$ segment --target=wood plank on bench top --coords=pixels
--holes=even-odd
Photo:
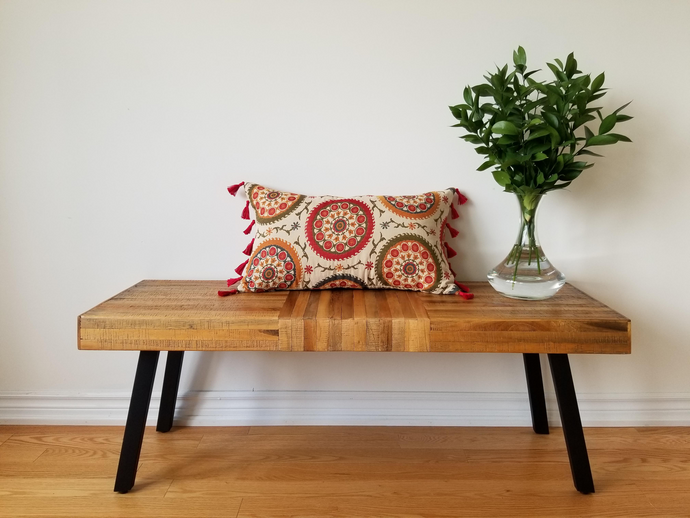
[[[147,281],[137,284],[81,315],[78,321],[79,348],[95,350],[227,350],[346,351],[597,353],[629,353],[631,345],[630,320],[568,284],[554,298],[544,301],[521,301],[502,297],[486,283],[468,283],[476,298],[467,302],[460,297],[391,290],[286,291],[255,294],[243,293],[227,297],[217,297],[217,291],[225,286],[222,281]]]

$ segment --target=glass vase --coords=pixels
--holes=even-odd
[[[537,212],[543,195],[516,195],[519,206],[520,222],[520,227],[517,239],[510,252],[504,260],[489,272],[487,276],[490,283],[499,293],[511,298],[530,300],[541,300],[549,298],[556,294],[565,283],[565,276],[553,266],[544,253],[539,241],[537,230]]]

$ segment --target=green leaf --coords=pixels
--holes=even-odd
[[[610,133],[609,136],[614,137],[619,141],[624,142],[632,142],[632,140],[626,136],[624,135],[614,133]]]
[[[543,172],[540,172],[538,176],[537,177],[537,184],[539,185],[543,184],[545,179],[544,178]]]
[[[568,56],[566,61],[565,70],[566,75],[568,79],[572,78],[575,73],[576,73],[577,69],[577,62],[574,56],[574,53],[571,52]]]
[[[564,68],[562,61],[560,59],[556,58],[554,61],[558,64],[561,69],[563,70]]]
[[[463,97],[466,103],[471,106],[473,103],[472,93],[469,86],[467,86],[463,91]]]
[[[591,90],[594,92],[598,91],[602,86],[605,80],[605,76],[604,72],[603,72],[599,75],[592,81],[591,86]]]
[[[589,164],[586,162],[578,161],[570,163],[567,167],[567,170],[583,170],[588,168],[592,166],[594,164]]]
[[[594,146],[615,144],[618,140],[617,138],[610,135],[598,135],[588,139],[586,143],[587,146]]]
[[[548,191],[563,189],[569,186],[571,182],[569,181],[564,183],[563,183],[555,186],[548,189]]]
[[[484,143],[483,142],[479,137],[475,135],[469,134],[470,135],[465,135],[460,138],[464,139],[466,141],[476,145],[480,145]]]
[[[483,154],[487,155],[489,152],[489,148],[484,146],[482,146],[475,148],[475,150],[478,154]]]
[[[519,134],[519,130],[515,125],[508,121],[500,121],[493,125],[492,128],[493,133],[507,135],[515,135]]]
[[[588,140],[595,136],[593,132],[586,126],[584,128],[586,137]]]
[[[630,101],[613,112],[615,114],[617,114],[629,105],[630,105],[632,101]]]
[[[617,122],[623,122],[631,120],[633,117],[627,115],[621,114],[617,114],[616,116]]]
[[[518,143],[517,142],[517,138],[516,136],[508,135],[504,135],[495,142],[499,145],[504,146],[505,146]]]
[[[551,145],[552,149],[556,149],[560,143],[561,139],[559,134],[555,129],[551,129]]]
[[[547,182],[554,182],[558,180],[558,174],[554,173],[547,179]]]
[[[537,144],[531,143],[525,150],[525,154],[529,155],[538,153],[546,151],[551,149],[551,143],[539,143]]]
[[[513,52],[513,60],[516,67],[520,65],[522,66],[526,65],[526,54],[523,47],[519,46],[517,50]]]
[[[562,175],[561,178],[563,180],[572,181],[576,179],[582,172],[583,171],[577,170],[573,170],[575,171],[570,171]]]
[[[540,129],[536,131],[532,131],[529,136],[526,140],[529,141],[540,137],[545,136],[550,134],[550,130],[546,129]]]
[[[599,134],[601,135],[607,133],[612,130],[616,123],[616,114],[612,114],[604,118],[599,127]]]
[[[511,178],[507,171],[499,170],[492,172],[494,178],[497,183],[503,187],[511,183]]]
[[[557,116],[554,114],[550,112],[542,112],[542,116],[546,121],[549,125],[555,129],[558,129],[559,125],[559,121]]]
[[[481,171],[485,170],[494,165],[495,165],[495,162],[493,160],[489,160],[481,164],[477,169],[477,171]]]
[[[540,152],[533,155],[532,160],[534,162],[536,162],[547,159],[548,157],[547,155],[542,152]]]
[[[586,149],[582,149],[576,154],[580,155],[580,154],[584,155],[588,155],[598,157],[602,157],[604,156]]]
[[[481,84],[474,87],[472,87],[472,91],[477,95],[485,97],[493,96],[494,92],[494,89],[488,84]]]
[[[527,58],[525,49],[521,46],[519,46],[518,49],[518,55],[520,59],[521,64],[526,65],[527,62]]]
[[[453,115],[457,120],[462,120],[462,116],[463,110],[461,109],[457,106],[449,106],[449,108]]]
[[[556,166],[555,168],[555,172],[558,173],[563,169],[564,165],[564,160],[562,155],[559,155],[557,158]]]
[[[547,63],[547,65],[550,69],[556,78],[557,78],[562,81],[566,80],[567,78],[564,73],[551,63]]]

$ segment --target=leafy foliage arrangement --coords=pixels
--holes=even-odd
[[[604,117],[599,106],[590,106],[606,94],[603,72],[592,80],[590,75],[581,73],[573,53],[569,54],[564,64],[559,58],[547,64],[554,77],[551,82],[537,81],[532,76],[540,70],[527,71],[527,57],[524,49],[519,47],[513,54],[514,69],[508,73],[508,65],[484,76],[487,82],[472,87],[468,86],[463,91],[464,103],[449,108],[459,122],[452,127],[462,127],[468,133],[460,137],[477,146],[476,152],[487,157],[477,170],[492,169],[493,178],[507,191],[517,194],[523,213],[523,222],[534,235],[533,223],[537,205],[543,194],[569,186],[583,171],[595,165],[586,161],[586,156],[601,156],[589,148],[631,141],[627,136],[612,132],[616,125],[633,118],[621,112],[630,102]],[[533,236],[530,240],[530,257],[533,251],[538,262],[539,256]],[[598,119],[596,134],[587,124]]]

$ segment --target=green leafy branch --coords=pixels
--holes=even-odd
[[[567,58],[565,64],[559,59],[547,64],[554,77],[551,82],[537,81],[532,76],[540,70],[527,71],[527,57],[524,49],[520,46],[513,54],[513,69],[509,74],[507,65],[484,77],[487,82],[472,87],[468,86],[463,91],[464,103],[449,107],[453,115],[459,122],[452,127],[462,127],[468,133],[460,137],[476,146],[476,152],[486,158],[479,167],[479,171],[491,169],[495,180],[508,192],[514,192],[523,199],[525,206],[536,205],[535,198],[545,193],[566,187],[593,164],[586,161],[587,156],[601,156],[589,148],[631,141],[627,136],[613,132],[616,125],[633,118],[621,112],[630,102],[606,116],[601,115],[601,107],[591,105],[606,94],[604,72],[592,79],[589,74],[583,75],[572,52]],[[587,124],[599,120],[596,134]]]

